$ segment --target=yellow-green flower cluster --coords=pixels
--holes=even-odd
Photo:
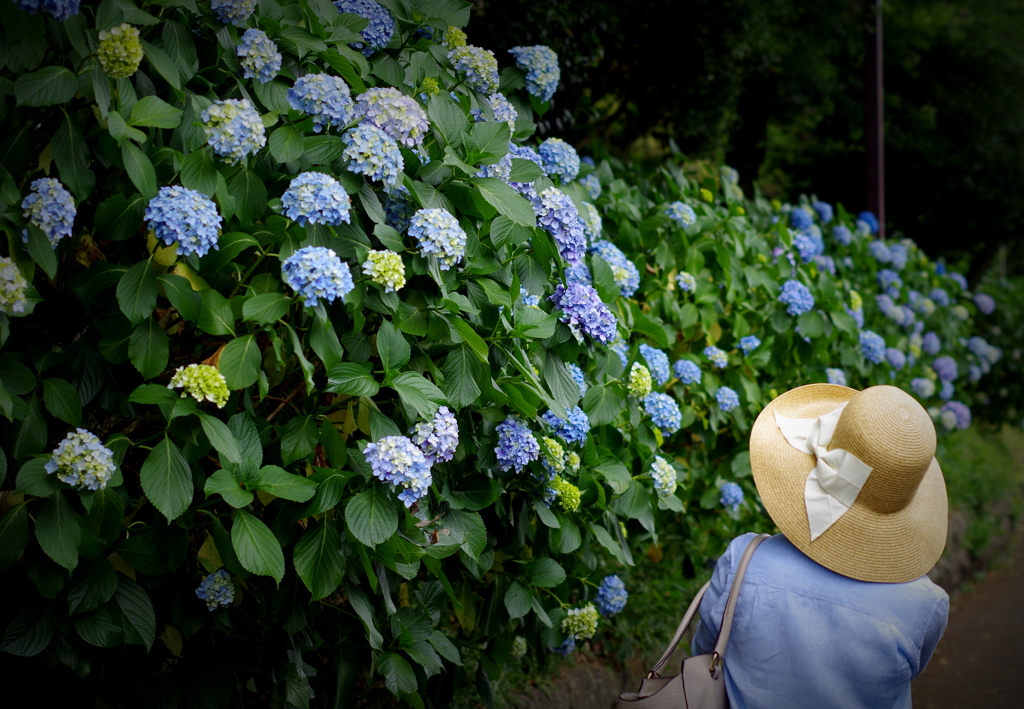
[[[561,624],[562,630],[577,640],[583,640],[591,638],[596,633],[599,617],[598,611],[592,603],[583,607],[570,609]]]
[[[522,658],[526,653],[528,648],[526,639],[522,636],[516,636],[511,647],[510,654],[514,659]]]
[[[577,511],[579,507],[581,496],[580,490],[574,485],[559,477],[556,477],[551,481],[550,486],[556,493],[559,506],[566,512],[572,513]]]
[[[574,474],[579,472],[581,464],[580,456],[574,451],[570,451],[566,457],[565,462],[565,469]]]
[[[540,439],[540,449],[543,460],[554,473],[561,473],[564,469],[564,449],[559,442],[552,438],[548,437],[544,437]]]
[[[649,369],[645,366],[637,362],[634,362],[630,371],[628,382],[628,391],[630,395],[642,398],[651,393],[653,382]]]
[[[395,292],[404,286],[406,282],[405,267],[400,255],[390,250],[370,250],[366,261],[362,264],[363,272],[374,282],[384,287],[384,292]]]
[[[143,47],[139,38],[140,34],[138,29],[127,23],[123,23],[108,30],[101,30],[98,35],[100,41],[97,51],[97,57],[105,73],[112,79],[128,78],[136,72],[144,55]]]
[[[422,81],[421,88],[422,92],[430,96],[438,95],[440,92],[440,87],[436,78],[432,77],[427,77]]]
[[[201,364],[191,364],[186,367],[179,367],[176,371],[168,385],[169,389],[183,388],[182,398],[191,395],[197,402],[208,401],[215,403],[221,409],[227,402],[229,392],[224,376],[213,366]]]
[[[22,274],[16,262],[8,257],[0,257],[0,312],[11,313],[23,313],[27,305],[26,291],[29,284]]]
[[[450,48],[466,46],[467,42],[467,35],[462,29],[450,26],[444,31],[442,44]]]

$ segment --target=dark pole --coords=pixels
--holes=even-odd
[[[865,21],[864,26],[865,66],[865,101],[867,172],[867,208],[876,215],[880,226],[879,237],[885,238],[885,193],[884,170],[883,95],[882,12],[882,0],[864,0]]]

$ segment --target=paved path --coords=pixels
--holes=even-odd
[[[914,709],[970,709],[976,707],[998,709],[1024,706],[1024,540],[1019,534],[1017,547],[1011,559],[958,599],[951,610],[948,626],[929,665],[912,687]]]

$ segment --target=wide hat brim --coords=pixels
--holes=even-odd
[[[863,581],[895,583],[911,581],[927,573],[940,557],[946,541],[948,509],[946,488],[939,464],[934,458],[910,503],[898,512],[880,513],[857,502],[812,543],[804,498],[805,481],[816,462],[814,456],[801,452],[790,445],[775,422],[775,411],[788,418],[816,418],[828,413],[858,393],[856,389],[828,384],[812,384],[793,389],[774,399],[758,416],[750,436],[750,460],[755,484],[769,515],[791,543],[816,562],[837,573]]]

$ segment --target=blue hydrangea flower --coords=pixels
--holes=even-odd
[[[668,381],[670,374],[669,360],[667,355],[661,350],[646,344],[639,345],[639,352],[644,358],[655,381],[659,385],[663,385]]]
[[[515,132],[515,124],[518,117],[518,112],[503,94],[499,92],[494,92],[488,98],[488,103],[492,110],[495,120],[500,122],[502,121],[506,123],[511,131]],[[487,120],[482,118],[479,120]]]
[[[699,365],[689,360],[683,359],[679,359],[673,365],[673,372],[683,385],[700,384],[702,377],[702,373]]]
[[[325,247],[307,246],[296,251],[282,263],[282,272],[286,283],[301,296],[305,299],[305,306],[314,307],[320,297],[329,303],[340,297],[344,301],[345,296],[355,287],[348,264],[342,261],[333,250]]]
[[[843,246],[848,246],[853,241],[853,236],[850,230],[845,225],[836,225],[832,231],[832,238],[838,243]]]
[[[581,202],[580,220],[583,226],[585,235],[593,242],[600,240],[603,229],[603,221],[597,209],[589,202]]]
[[[605,240],[600,240],[593,244],[591,251],[599,255],[611,268],[616,285],[620,287],[620,294],[624,297],[631,297],[639,287],[640,275],[636,267],[617,246]]]
[[[19,9],[28,13],[34,15],[41,11],[47,12],[59,22],[63,22],[73,15],[78,14],[80,9],[80,0],[13,0]]]
[[[681,422],[681,412],[678,404],[671,396],[658,392],[654,392],[643,398],[642,402],[646,413],[651,416],[652,421],[660,430],[665,437],[679,430]]]
[[[996,302],[990,295],[983,293],[976,293],[973,299],[975,304],[984,315],[991,315],[994,311],[996,307]]]
[[[61,239],[70,236],[73,224],[77,214],[77,208],[70,192],[56,178],[41,178],[32,182],[30,192],[22,202],[23,216],[47,235],[50,244],[54,249]],[[27,244],[29,232],[26,228],[23,232],[23,241]]]
[[[972,418],[970,409],[964,404],[958,401],[947,401],[941,408],[941,412],[953,412],[956,422],[955,427],[958,429],[965,429],[970,426]]]
[[[233,603],[235,596],[235,589],[228,571],[222,568],[204,577],[195,592],[198,597],[206,603],[209,611],[213,611],[221,607],[228,607]]]
[[[350,44],[353,48],[360,49],[365,56],[369,56],[376,50],[387,46],[393,36],[395,29],[394,19],[389,11],[373,0],[335,0],[334,4],[340,13],[354,13],[369,21],[368,26],[360,32],[365,44],[357,42]]]
[[[602,193],[602,186],[598,177],[594,172],[579,179],[579,181],[587,191],[592,200],[597,200]]]
[[[577,443],[581,444],[585,442],[591,426],[588,415],[577,405],[568,414],[568,420],[559,418],[552,411],[548,411],[540,417],[552,430],[558,436],[570,444]]]
[[[617,614],[625,608],[629,595],[621,579],[616,575],[609,575],[602,580],[595,598],[595,603],[601,615],[610,616]]]
[[[793,240],[793,246],[797,251],[803,263],[810,263],[814,258],[822,253],[824,246],[819,240],[806,233],[798,233]]]
[[[941,342],[938,336],[935,332],[927,332],[923,337],[921,346],[923,351],[927,354],[933,356],[938,354],[941,349]]]
[[[395,141],[411,149],[421,144],[429,126],[426,112],[414,99],[393,88],[371,88],[358,97],[355,104],[353,119],[363,123],[368,123],[380,129]]]
[[[512,165],[512,157],[507,154],[501,157],[497,163],[479,165],[480,169],[476,176],[481,177],[491,177],[500,179],[507,183],[511,175]]]
[[[299,78],[288,92],[287,99],[293,109],[304,112],[313,118],[313,131],[318,134],[324,126],[344,127],[352,120],[354,103],[347,84],[342,78],[324,74],[308,74]]]
[[[242,36],[242,43],[236,47],[236,53],[244,70],[244,78],[250,79],[255,78],[261,83],[266,83],[272,80],[281,69],[282,57],[276,44],[261,29],[251,28],[246,30]]]
[[[950,271],[947,276],[955,283],[959,286],[961,290],[967,290],[969,286],[966,278],[961,274],[957,272]]]
[[[868,227],[871,234],[878,234],[880,226],[877,218],[871,211],[863,211],[857,215],[857,221],[865,223]]]
[[[845,373],[842,369],[834,368],[826,368],[825,372],[829,383],[834,385],[847,386],[847,381]]]
[[[930,292],[929,297],[932,300],[940,307],[945,307],[949,306],[951,301],[948,292],[941,288],[935,288]]]
[[[305,172],[300,174],[291,181],[288,189],[282,196],[281,201],[285,216],[304,227],[307,223],[316,224],[337,225],[350,222],[350,198],[342,186],[335,178],[320,172]]]
[[[590,271],[587,265],[582,261],[576,264],[570,264],[564,269],[566,284],[575,284],[592,285],[593,279]]]
[[[761,340],[757,337],[752,335],[741,338],[738,344],[740,349],[742,350],[745,355],[749,355],[754,350],[760,346]]]
[[[906,364],[907,359],[905,353],[896,348],[888,347],[885,351],[885,358],[894,371],[898,371],[902,370]]]
[[[98,490],[106,487],[116,468],[113,458],[113,452],[104,446],[97,436],[84,428],[77,428],[75,432],[69,433],[57,446],[43,467],[48,474],[55,474],[58,479],[79,489]]]
[[[888,263],[891,259],[891,255],[886,242],[879,240],[874,240],[869,243],[868,249],[871,255],[878,263]]]
[[[720,489],[721,494],[719,501],[723,507],[730,508],[734,511],[738,510],[744,499],[744,493],[741,487],[737,484],[733,482],[725,482]]]
[[[813,223],[813,217],[804,209],[800,207],[794,207],[789,214],[789,223],[792,228],[798,231],[803,231],[808,229]]]
[[[576,649],[576,645],[574,636],[571,633],[564,642],[559,646],[550,648],[551,651],[564,657],[572,653]]]
[[[257,4],[257,0],[211,0],[211,8],[216,14],[220,21],[225,24],[232,24],[240,27],[244,25],[246,21],[253,13]]]
[[[156,197],[150,200],[144,215],[150,229],[167,245],[177,243],[176,252],[180,255],[205,255],[210,248],[217,249],[222,219],[214,202],[199,192],[177,185],[161,187]]]
[[[8,257],[0,257],[0,312],[9,314],[22,313],[28,305],[27,292],[29,284],[22,274],[16,262]]]
[[[939,397],[944,401],[951,399],[955,392],[955,387],[951,381],[943,381],[939,391]]]
[[[934,263],[934,270],[937,275],[945,275],[947,270],[946,265],[944,262],[939,261]]]
[[[560,78],[560,71],[557,54],[547,46],[540,45],[526,47],[522,46],[514,47],[508,51],[516,58],[517,66],[527,72],[526,79],[528,92],[542,101],[550,100],[557,88]]]
[[[666,214],[682,228],[686,228],[695,224],[697,216],[694,210],[687,204],[677,201],[670,204],[666,209]]]
[[[902,285],[902,281],[899,275],[894,271],[887,268],[882,268],[877,275],[877,279],[880,287],[893,297],[898,297]]]
[[[430,422],[423,422],[416,424],[411,434],[413,443],[417,445],[423,453],[429,465],[439,462],[447,462],[453,459],[459,440],[459,429],[457,421],[454,415],[447,406],[441,406]]]
[[[921,398],[926,399],[934,395],[936,390],[935,383],[930,379],[922,377],[912,378],[910,384],[911,388],[914,393]]]
[[[660,456],[655,456],[652,462],[650,473],[653,480],[655,491],[661,496],[668,496],[675,492],[677,485],[677,474],[675,469],[670,463]]]
[[[389,186],[395,185],[404,167],[404,162],[397,143],[382,130],[370,124],[361,124],[342,134],[342,140],[346,146],[342,155],[349,160],[348,170],[354,173],[365,175],[370,180],[380,181]]]
[[[863,309],[854,309],[847,306],[846,311],[854,320],[858,328],[864,328],[864,313]]]
[[[695,291],[696,287],[696,278],[691,274],[685,271],[679,273],[676,278],[677,284],[681,291],[691,293]]]
[[[567,324],[578,341],[582,341],[582,335],[587,335],[602,344],[608,344],[616,338],[617,319],[602,301],[594,287],[582,284],[570,284],[566,287],[559,284],[556,288],[555,293],[547,298],[562,312],[561,320]]]
[[[787,313],[793,316],[798,316],[803,314],[812,310],[815,304],[815,299],[807,287],[799,281],[794,279],[789,279],[783,285],[778,300],[787,306]]]
[[[200,118],[203,123],[208,145],[229,163],[237,163],[246,157],[259,151],[266,143],[265,129],[259,114],[248,100],[249,99],[229,99],[217,101],[202,111]]]
[[[573,264],[580,262],[584,255],[586,247],[586,239],[579,214],[572,200],[560,190],[555,187],[548,187],[539,194],[540,202],[537,212],[538,222],[554,239],[561,255],[568,263]]]
[[[970,364],[968,368],[968,379],[970,383],[975,383],[980,380],[983,375],[983,370],[978,366],[974,364]]]
[[[623,368],[625,368],[628,363],[628,346],[626,342],[620,339],[608,345],[608,348],[616,354],[620,360]]]
[[[547,175],[557,182],[565,184],[575,179],[580,169],[580,162],[576,150],[569,144],[563,140],[553,137],[545,140],[539,145],[538,152],[542,161],[542,167]]]
[[[860,334],[860,345],[863,356],[873,364],[878,364],[882,362],[885,356],[885,341],[880,335],[870,330],[863,330]]]
[[[898,271],[904,268],[909,257],[909,251],[904,243],[896,242],[889,245],[890,263],[894,269]]]
[[[833,212],[833,207],[828,203],[820,201],[816,201],[811,205],[813,209],[822,223],[826,224],[832,221],[834,215]]]
[[[723,350],[714,346],[707,346],[703,352],[704,356],[708,358],[711,362],[713,367],[720,369],[722,369],[728,366],[728,354]]]
[[[958,373],[958,368],[957,363],[951,356],[943,356],[935,359],[932,365],[932,367],[938,376],[940,380],[951,382],[957,379]]]
[[[531,462],[538,459],[540,454],[539,444],[535,436],[519,418],[514,416],[509,416],[500,424],[495,427],[498,434],[498,443],[494,451],[498,461],[499,469],[506,472],[513,469],[519,474]]]
[[[724,386],[719,388],[715,395],[716,400],[720,408],[724,412],[728,412],[740,405],[740,403],[737,392],[730,387]]]
[[[475,90],[488,95],[496,91],[500,82],[496,57],[491,51],[470,45],[453,48],[449,51],[447,56],[453,67],[469,87]]]
[[[584,373],[580,367],[573,363],[568,363],[567,367],[572,377],[579,387],[580,397],[583,397],[586,393],[589,387],[585,379]]]
[[[529,293],[524,286],[520,286],[520,296],[517,303],[524,307],[539,307],[540,301],[540,297]]]
[[[418,240],[421,255],[428,257],[436,257],[440,268],[445,271],[461,261],[465,250],[467,236],[455,217],[443,208],[419,209],[411,219],[408,234]]]
[[[423,453],[409,437],[392,435],[381,438],[378,442],[367,444],[364,450],[366,461],[371,466],[374,476],[383,482],[389,483],[393,490],[401,488],[398,497],[408,509],[427,493],[432,482],[431,467]]]

